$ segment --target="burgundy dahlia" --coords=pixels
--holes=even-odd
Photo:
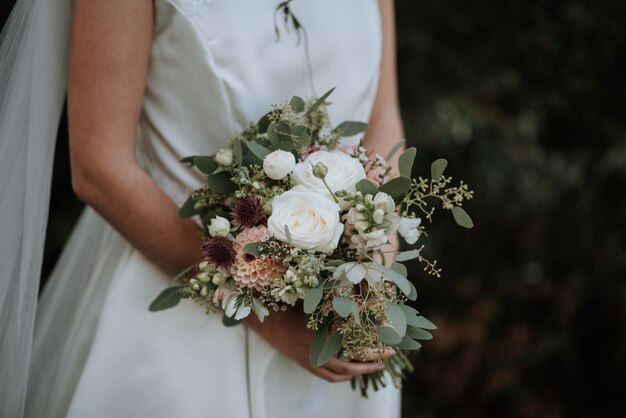
[[[257,226],[262,223],[263,220],[261,203],[259,199],[255,197],[249,196],[237,201],[234,206],[231,213],[232,217],[232,224],[236,227],[252,227]]]
[[[226,237],[213,237],[215,238],[210,238],[204,241],[201,246],[201,250],[205,260],[217,267],[227,269],[235,262],[236,252],[231,242]]]

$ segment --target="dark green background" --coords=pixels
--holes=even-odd
[[[440,326],[434,337],[414,359],[417,370],[404,389],[404,417],[603,417],[626,416],[626,154],[626,2],[614,0],[593,1],[503,0],[492,2],[430,0],[415,2],[397,1],[398,57],[401,102],[407,138],[418,150],[417,175],[428,175],[430,161],[443,156],[450,161],[447,174],[467,180],[476,191],[476,198],[466,206],[477,226],[471,232],[456,227],[450,217],[441,214],[431,229],[426,253],[436,257],[445,269],[443,279],[427,278],[413,265],[412,276],[419,292],[418,308]],[[45,270],[49,270],[80,208],[69,188],[66,141],[63,135],[58,147]]]

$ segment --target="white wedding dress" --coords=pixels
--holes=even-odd
[[[371,393],[365,400],[347,384],[333,384],[317,378],[290,361],[244,325],[230,328],[223,327],[220,315],[208,315],[191,301],[182,301],[176,308],[155,313],[148,312],[149,303],[168,285],[170,278],[129,244],[89,207],[83,214],[39,303],[26,410],[29,417],[117,418],[128,417],[198,418],[357,417],[399,417],[400,393],[395,387]],[[278,42],[274,31],[274,11],[279,0],[155,0],[156,24],[143,108],[137,132],[139,157],[146,170],[171,198],[180,204],[199,183],[197,175],[178,160],[184,156],[214,153],[234,135],[268,110],[270,104],[289,100],[292,95],[312,96],[303,39],[298,45],[296,33],[287,33],[279,20],[282,35]],[[335,86],[329,110],[334,124],[346,120],[367,120],[375,97],[381,46],[380,19],[376,0],[295,0],[291,6],[308,33],[314,86],[318,95]]]

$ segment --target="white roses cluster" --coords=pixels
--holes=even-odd
[[[265,173],[270,179],[277,180],[281,180],[290,173],[291,173],[296,165],[296,161],[294,155],[290,152],[282,150],[276,150],[264,157],[263,164],[263,169]]]
[[[289,234],[292,245],[298,248],[323,252],[328,254],[333,252],[336,248],[345,226],[340,222],[339,214],[340,208],[336,203],[325,195],[300,186],[296,187],[274,198],[272,202],[272,213],[268,220],[268,231],[282,241],[289,241],[286,228]]]

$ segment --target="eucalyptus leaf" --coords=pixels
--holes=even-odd
[[[416,249],[405,251],[404,251],[397,254],[396,258],[394,259],[398,262],[402,262],[407,261],[414,259],[418,257],[419,253]]]
[[[457,224],[465,228],[471,229],[474,225],[470,217],[464,209],[458,206],[453,206],[451,210],[453,217]]]
[[[296,144],[297,148],[301,149],[308,148],[310,144],[311,140],[309,135],[305,132],[301,132],[297,137],[296,140]]]
[[[385,159],[386,161],[390,161],[399,149],[403,147],[404,146],[406,142],[405,140],[401,140],[396,144],[394,146],[389,152],[386,156]]]
[[[319,358],[323,348],[327,340],[328,327],[321,327],[315,332],[310,351],[310,362],[311,366],[316,367],[317,363],[317,359]]]
[[[338,133],[340,136],[347,137],[353,136],[363,132],[367,129],[368,126],[367,123],[356,121],[344,121],[334,129],[334,132]]]
[[[267,133],[268,139],[271,143],[276,143],[280,142],[280,138],[276,130],[277,126],[276,122],[271,122],[268,127],[267,129]]]
[[[259,247],[259,246],[263,244],[259,242],[252,242],[254,243],[249,243],[244,245],[242,249],[246,253],[257,257],[261,256],[261,253]]]
[[[412,307],[404,304],[398,306],[401,308],[404,314],[408,325],[411,326],[417,326],[421,322],[416,318],[418,318],[419,312]]]
[[[400,176],[389,181],[381,186],[380,186],[379,190],[388,194],[397,202],[407,193],[410,187],[411,181],[408,177]]]
[[[310,314],[314,312],[321,300],[323,295],[324,287],[323,283],[319,283],[316,287],[308,289],[304,298],[304,302],[303,307],[305,313]]]
[[[409,326],[407,327],[406,336],[407,336],[414,339],[421,340],[431,340],[433,337],[431,333],[425,330],[418,327],[413,326]]]
[[[217,169],[218,165],[212,158],[206,157],[195,157],[193,160],[193,164],[203,173],[209,175],[213,173]]]
[[[385,301],[386,308],[386,312],[387,316],[390,321],[392,326],[399,336],[401,337],[405,336],[407,324],[407,320],[403,311],[399,306],[389,301]]]
[[[189,157],[185,157],[178,161],[182,162],[180,163],[184,163],[188,164],[193,165],[193,162],[195,158],[200,157],[198,156],[187,156]]]
[[[332,304],[334,309],[341,317],[345,318],[350,315],[354,311],[355,305],[358,312],[358,307],[356,302],[351,299],[343,297],[334,297]]]
[[[322,366],[338,353],[342,346],[343,336],[339,332],[335,332],[327,339],[316,361],[316,366]]]
[[[330,260],[326,262],[325,262],[324,266],[327,267],[337,267],[341,265],[347,263],[343,260]]]
[[[437,329],[436,325],[424,317],[422,316],[418,316],[417,319],[417,325],[413,325],[420,328],[429,330],[433,330]]]
[[[293,152],[294,150],[294,143],[292,142],[280,142],[272,144],[268,148],[268,150],[272,151],[281,150],[289,152]]]
[[[436,159],[431,165],[431,179],[434,181],[438,181],[441,177],[443,174],[448,163],[447,160],[443,159]]]
[[[355,186],[356,191],[361,192],[364,196],[368,194],[375,196],[378,192],[379,191],[377,187],[370,181],[366,179],[361,179],[363,180],[358,181]]]
[[[272,112],[268,112],[260,118],[257,124],[258,132],[263,133],[267,132],[268,127],[270,122],[269,116]]]
[[[237,190],[237,185],[231,181],[232,175],[228,172],[225,171],[214,174],[207,177],[207,183],[209,188],[215,192],[220,194],[229,195],[233,193]]]
[[[285,223],[284,228],[285,235],[289,244],[292,244],[292,237],[289,229],[287,225]]]
[[[417,291],[414,285],[411,281],[409,281],[410,289],[409,294],[406,295],[407,299],[408,299],[411,301],[415,301],[417,298]]]
[[[239,139],[235,139],[233,143],[233,155],[236,163],[240,166],[242,165],[243,155],[241,140]]]
[[[398,335],[394,328],[385,326],[383,327],[376,327],[376,332],[379,337],[383,343],[390,345],[395,345],[401,343],[402,337]]]
[[[397,348],[404,350],[412,351],[413,350],[417,350],[421,348],[421,344],[418,343],[408,336],[404,336],[399,344],[396,345]]]
[[[402,275],[396,271],[388,268],[376,262],[377,269],[384,273],[388,278],[396,284],[396,285],[405,295],[409,295],[411,291],[411,285],[407,278]]]
[[[193,198],[191,195],[179,209],[178,213],[179,217],[184,218],[189,218],[198,214],[198,212],[195,208],[196,201]]]
[[[326,99],[333,92],[335,88],[334,87],[328,91],[324,94],[306,111],[305,116],[308,116],[312,114],[319,106],[323,104]]]
[[[399,158],[398,163],[399,171],[400,175],[405,177],[410,178],[412,174],[412,170],[416,154],[417,151],[415,147],[411,147],[406,150]]]
[[[393,270],[399,273],[404,277],[408,277],[408,272],[407,267],[402,264],[396,260],[397,261],[394,261],[390,267]]]
[[[250,141],[245,144],[252,154],[253,154],[262,161],[271,151],[269,150],[265,147],[255,142],[251,141]]]
[[[295,112],[299,113],[304,111],[305,103],[303,99],[297,96],[293,96],[290,102],[291,107],[295,110]]]
[[[222,322],[224,326],[229,327],[235,326],[239,324],[244,320],[242,319],[238,320],[234,318],[230,317],[229,317],[225,314],[223,314],[222,318]]]
[[[154,312],[171,308],[175,306],[179,303],[181,299],[177,292],[183,286],[175,286],[167,288],[160,293],[149,306],[149,311]]]

